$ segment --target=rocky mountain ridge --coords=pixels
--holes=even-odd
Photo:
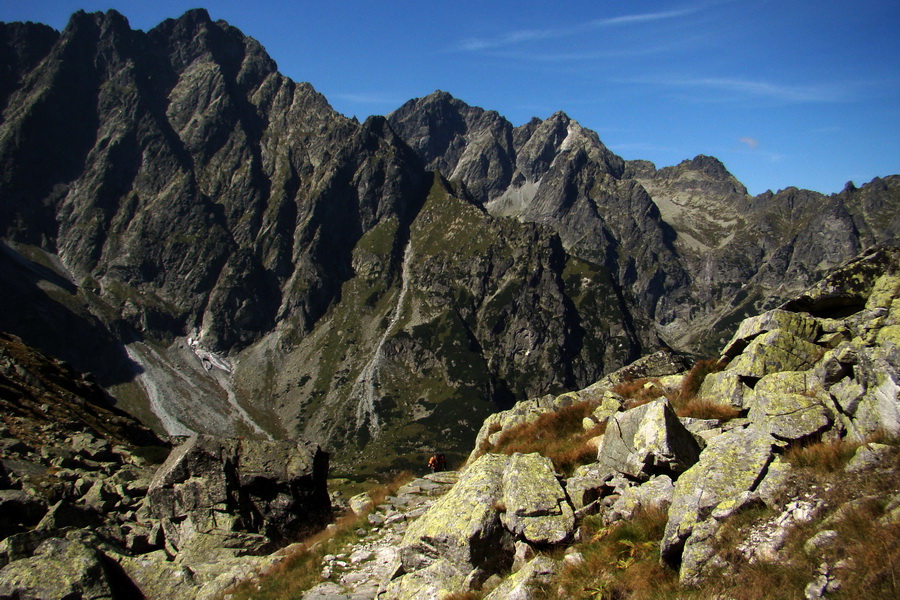
[[[877,525],[886,552],[900,553],[900,465],[896,439],[900,431],[900,247],[871,249],[780,307],[743,321],[721,352],[717,367],[698,383],[698,399],[731,412],[726,419],[675,415],[675,401],[662,397],[637,401],[626,394],[685,389],[685,359],[666,350],[647,356],[580,390],[525,401],[484,421],[470,462],[459,476],[437,476],[409,484],[367,517],[381,532],[365,537],[351,555],[327,557],[320,576],[331,581],[312,588],[304,598],[353,593],[365,598],[441,598],[446,594],[474,590],[493,600],[565,596],[574,592],[557,582],[556,575],[589,559],[579,548],[593,539],[580,529],[602,523],[611,530],[651,509],[665,513],[666,524],[654,546],[684,594],[711,581],[732,581],[739,565],[797,563],[791,548],[803,546],[804,596],[818,598],[866,590],[870,597],[890,597],[891,573],[844,549],[841,539],[864,519]],[[314,444],[191,436],[171,452],[154,434],[110,405],[111,399],[94,383],[65,364],[34,351],[13,336],[0,336],[0,399],[5,405],[0,445],[0,527],[0,595],[11,597],[216,598],[240,581],[283,563],[306,546],[290,546],[271,555],[276,543],[324,526],[332,509],[324,486],[328,460]],[[584,463],[562,478],[549,455],[494,452],[501,439],[520,426],[579,405],[589,408],[580,427],[595,435]],[[791,451],[855,441],[853,459],[840,467],[860,488],[818,487]],[[736,548],[725,546],[734,519],[750,519]],[[645,557],[647,541],[613,568],[623,572]],[[444,492],[444,484],[453,486],[434,503],[420,496]],[[359,511],[369,500],[352,498],[349,505]],[[548,549],[572,547],[559,558]],[[164,452],[154,458],[146,444]]]
[[[257,42],[199,9],[144,32],[131,30],[122,14],[76,13],[62,33],[35,24],[4,24],[0,30],[0,51],[8,77],[0,91],[0,234],[4,239],[0,278],[13,294],[1,299],[0,326],[94,374],[124,408],[161,432],[237,432],[257,438],[305,436],[334,451],[341,468],[418,464],[437,447],[462,457],[483,418],[517,400],[583,386],[665,343],[694,351],[714,345],[745,315],[776,304],[868,245],[896,238],[900,179],[890,177],[829,197],[793,189],[752,199],[716,159],[702,157],[664,170],[615,156],[593,133],[561,113],[514,127],[496,113],[466,105],[442,92],[408,103],[390,115],[357,122],[336,113],[310,85],[287,80]],[[739,218],[698,219],[710,212]]]

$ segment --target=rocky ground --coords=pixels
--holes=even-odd
[[[291,441],[273,442],[196,436],[182,440],[176,449],[115,407],[101,388],[66,365],[31,349],[14,336],[0,334],[0,598],[156,598],[187,599],[210,597],[282,557],[271,553],[279,546],[324,526],[332,516],[326,485],[328,458],[315,445]]]
[[[522,403],[487,420],[479,436],[479,444],[456,486],[406,531],[399,550],[399,566],[379,599],[442,598],[446,593],[476,590],[490,600],[534,597],[532,590],[550,585],[567,564],[541,552],[570,545],[580,536],[577,524],[589,516],[611,526],[633,518],[643,508],[658,507],[668,514],[659,546],[660,561],[675,572],[685,591],[737,572],[734,560],[752,563],[795,562],[795,555],[782,553],[789,533],[800,529],[808,556],[822,555],[821,562],[803,577],[805,598],[820,598],[837,591],[850,573],[873,572],[880,589],[890,589],[893,571],[835,549],[851,543],[849,524],[866,505],[889,558],[896,550],[900,496],[896,437],[900,432],[900,344],[900,249],[872,250],[780,308],[744,321],[724,349],[715,373],[706,376],[694,402],[730,411],[729,419],[679,415],[667,397],[637,401],[618,382],[636,382],[639,391],[681,385],[688,376],[662,352],[581,391]],[[597,440],[596,460],[577,468],[570,478],[560,477],[550,459],[537,453],[505,455],[490,452],[515,427],[582,402],[590,402],[595,411],[584,422],[586,430],[604,423],[606,432]],[[820,479],[810,473],[826,469],[828,447],[856,449],[842,476]],[[735,519],[761,508],[771,516],[739,531],[741,542],[735,555],[726,542]],[[806,466],[801,457],[817,448]],[[846,485],[854,477],[860,485]]]
[[[323,582],[304,594],[302,600],[370,600],[376,597],[383,583],[390,579],[396,569],[400,544],[410,523],[420,517],[457,482],[459,475],[455,472],[438,472],[413,480],[399,488],[396,494],[388,497],[368,514],[367,519],[373,526],[370,530],[360,529],[361,537],[337,554],[326,555],[322,569]],[[361,510],[369,499],[364,494],[351,500],[351,505]]]

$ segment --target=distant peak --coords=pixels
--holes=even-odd
[[[565,112],[560,110],[553,113],[547,120],[549,122],[554,122],[558,121],[567,124],[573,121]]]
[[[691,160],[682,162],[688,169],[704,173],[718,179],[730,178],[732,176],[721,161],[714,157],[700,154]]]
[[[187,11],[177,20],[180,21],[192,23],[211,23],[212,21],[206,8],[195,8]]]

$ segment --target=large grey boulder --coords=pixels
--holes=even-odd
[[[331,516],[330,502],[326,486],[328,456],[315,444],[296,441],[270,441],[217,438],[195,434],[173,452],[154,476],[147,493],[149,507],[153,516],[162,520],[167,542],[177,549],[188,546],[191,537],[200,534],[220,534],[226,532],[261,535],[275,541],[322,528]],[[257,536],[250,536],[252,546],[259,546]]]
[[[774,309],[762,314],[743,320],[731,340],[725,347],[722,353],[723,357],[730,359],[741,353],[750,343],[754,339],[764,333],[779,329],[784,330],[803,340],[811,342],[816,340],[819,329],[819,324],[815,319],[807,315],[780,309]]]
[[[713,438],[700,456],[700,460],[678,478],[668,516],[668,520],[661,546],[661,556],[663,561],[676,568],[680,567],[685,546],[693,534],[698,524],[709,518],[715,510],[726,511],[734,504],[742,501],[742,493],[755,491],[773,457],[772,448],[775,441],[767,432],[753,428],[732,430]]]
[[[674,495],[674,486],[671,478],[667,475],[659,475],[639,485],[625,488],[609,509],[604,515],[604,522],[611,523],[618,520],[629,519],[641,508],[657,507],[663,510],[668,510]]]
[[[828,429],[834,421],[835,416],[829,405],[830,399],[817,380],[808,372],[784,371],[765,376],[757,384],[752,395],[751,407],[748,416],[753,423],[779,439],[793,441],[808,439]]]
[[[666,399],[660,399],[618,414],[608,420],[603,440],[598,452],[598,461],[602,466],[638,479],[646,479],[653,475],[663,473],[676,474],[682,472],[696,462],[700,452],[700,447],[695,439],[679,420]]]
[[[744,399],[753,391],[742,380],[737,373],[730,371],[722,371],[708,374],[701,385],[698,395],[702,400],[730,406],[737,409],[744,408]]]
[[[900,344],[886,343],[883,345],[864,349],[858,353],[858,360],[854,368],[854,377],[865,391],[857,400],[852,420],[855,437],[862,439],[881,430],[893,435],[900,433]]]
[[[615,476],[615,471],[598,463],[593,463],[586,465],[582,465],[576,468],[571,477],[566,480],[566,491],[575,509],[579,511],[589,506],[600,498],[609,489],[613,488],[606,483]]]
[[[744,350],[729,363],[727,370],[744,377],[759,379],[769,374],[784,371],[797,371],[811,368],[822,356],[824,349],[786,329],[775,329],[754,338]]]
[[[80,542],[61,538],[51,538],[40,544],[32,557],[13,561],[0,570],[0,598],[9,598],[19,600],[44,600],[54,598],[70,600],[89,600],[113,599],[113,594],[108,576],[97,551]]]
[[[441,558],[466,571],[490,562],[502,553],[500,549],[508,535],[501,522],[498,503],[502,496],[503,474],[510,460],[508,455],[485,454],[465,470],[457,484],[421,517],[410,525],[405,534],[400,549],[400,558],[403,571],[410,572],[424,568]]]
[[[384,590],[378,597],[384,600],[440,600],[452,593],[457,592],[465,587],[468,571],[463,571],[446,559],[437,559],[426,567],[403,576],[388,583]]]
[[[513,455],[503,474],[502,485],[503,505],[505,509],[501,517],[505,526],[509,531],[531,543],[538,544],[554,544],[562,542],[573,534],[575,523],[574,512],[566,497],[566,493],[556,478],[550,459],[535,453]]]

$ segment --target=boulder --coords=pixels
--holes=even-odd
[[[80,542],[58,538],[50,538],[40,544],[32,557],[13,561],[0,570],[0,597],[22,600],[40,600],[53,598],[80,599],[113,599],[113,594],[108,576],[97,551]]]
[[[619,412],[625,401],[623,397],[611,391],[606,391],[602,396],[600,402],[591,415],[592,420],[599,423]]]
[[[779,439],[790,441],[806,439],[818,434],[830,427],[834,421],[834,414],[827,405],[827,395],[807,372],[785,371],[764,376],[758,383],[752,396],[752,405],[748,415],[751,422]]]
[[[501,522],[498,504],[502,496],[503,474],[510,461],[509,455],[485,454],[466,469],[455,486],[435,503],[425,514],[410,525],[403,538],[400,550],[400,559],[403,570],[408,573],[424,568],[441,558],[465,572],[501,557],[503,553],[500,546],[512,544]]]
[[[664,473],[674,474],[682,472],[696,462],[700,451],[698,443],[681,423],[666,399],[659,399],[618,414],[608,420],[606,432],[598,453],[598,461],[602,466],[635,478],[646,479],[655,474]]]
[[[508,578],[499,586],[486,596],[484,600],[530,600],[540,597],[536,592],[535,587],[541,584],[549,584],[559,569],[559,563],[548,556],[539,555],[522,568]]]
[[[350,508],[353,513],[357,515],[361,515],[372,505],[372,501],[371,497],[366,491],[350,498],[348,502]]]
[[[689,369],[690,365],[686,358],[669,350],[660,350],[652,354],[645,356],[606,376],[602,381],[610,386],[614,386],[620,383],[637,379],[663,377],[678,374]]]
[[[638,486],[634,486],[624,489],[619,497],[604,515],[604,522],[608,524],[618,520],[629,519],[641,508],[658,507],[664,510],[668,510],[674,495],[674,486],[671,478],[667,475],[659,475]]]
[[[573,474],[566,482],[566,491],[576,511],[580,511],[600,498],[606,489],[612,487],[606,485],[616,472],[598,463],[578,466]]]
[[[574,512],[568,501],[564,490],[557,480],[550,459],[535,453],[513,455],[503,473],[502,486],[502,500],[505,510],[501,517],[506,528],[515,535],[535,544],[557,544],[572,536],[575,524]]]
[[[468,571],[461,571],[456,564],[444,559],[437,559],[426,567],[403,576],[390,582],[379,596],[380,600],[440,600],[449,595],[465,589]]]
[[[892,455],[895,450],[893,446],[877,443],[869,443],[860,446],[845,467],[845,472],[857,472],[873,468],[884,463],[886,459]]]
[[[858,352],[858,361],[854,368],[854,378],[865,390],[864,394],[858,399],[852,420],[855,438],[863,439],[879,431],[894,435],[900,433],[900,347],[894,345],[866,348]]]
[[[813,366],[822,355],[823,349],[815,344],[805,340],[784,329],[775,329],[753,339],[743,352],[731,361],[726,370],[741,376],[758,379],[775,372],[806,370]]]
[[[672,502],[668,512],[668,520],[661,546],[661,557],[663,561],[676,568],[680,566],[685,546],[698,524],[710,517],[714,510],[722,503],[734,502],[743,492],[755,490],[772,459],[772,446],[776,441],[767,432],[753,428],[732,430],[712,438],[702,453],[698,462],[682,474],[676,482]]]
[[[733,407],[737,409],[744,409],[744,397],[753,391],[741,379],[740,375],[732,371],[721,371],[716,373],[711,373],[706,376],[699,390],[699,397],[703,400]]]
[[[4,538],[36,524],[42,519],[48,509],[46,502],[40,498],[21,490],[11,489],[0,489],[0,538]]]
[[[147,493],[148,505],[153,516],[162,520],[167,542],[177,548],[186,544],[190,535],[220,531],[259,534],[276,541],[319,529],[327,523],[332,513],[326,486],[328,456],[315,444],[293,441],[270,441],[215,438],[203,435],[194,435],[173,451],[154,476]]]
[[[727,359],[731,359],[742,353],[751,341],[762,334],[776,330],[781,330],[789,332],[797,338],[811,342],[816,340],[819,330],[819,325],[815,319],[807,315],[780,309],[774,309],[762,314],[743,320],[735,333],[723,350],[722,356]]]

